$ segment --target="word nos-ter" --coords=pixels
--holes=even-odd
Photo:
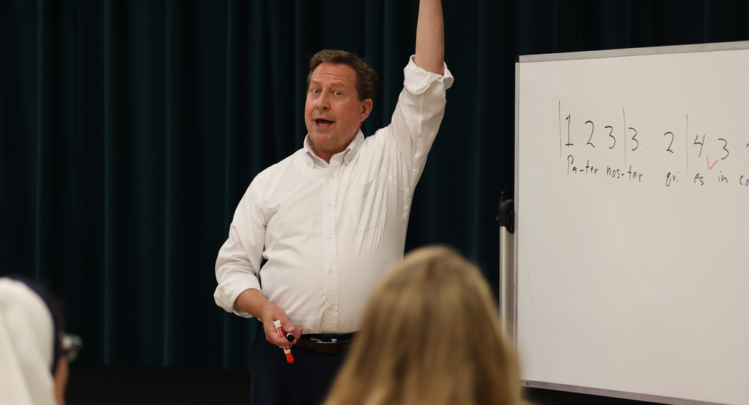
[[[613,168],[607,165],[605,172],[601,170],[601,174],[605,173],[606,177],[614,179],[626,179],[630,182],[634,181],[638,182],[642,182],[643,173],[632,170],[632,166],[631,164],[627,170],[617,168]],[[573,155],[568,155],[567,160],[567,175],[585,174],[592,175],[599,175],[599,168],[590,164],[590,159],[587,159],[584,166],[576,166]]]

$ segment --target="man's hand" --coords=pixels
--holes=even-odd
[[[288,319],[286,313],[281,307],[268,303],[268,305],[262,308],[259,318],[262,322],[267,341],[274,345],[290,347],[298,341],[302,333],[302,328],[295,328]],[[283,331],[294,334],[294,340],[290,343],[286,337],[280,337],[274,325],[274,320],[280,320]]]
[[[303,328],[295,328],[289,321],[286,313],[281,307],[274,305],[267,300],[258,289],[249,289],[242,292],[236,300],[234,305],[238,307],[259,319],[263,323],[263,327],[267,341],[274,345],[290,347],[297,342],[302,333]],[[285,337],[281,338],[275,328],[274,323],[275,320],[280,320],[284,331],[294,334],[294,341],[290,342]]]

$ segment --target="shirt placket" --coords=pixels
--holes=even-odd
[[[332,159],[327,168],[326,180],[323,193],[323,235],[324,241],[323,268],[324,302],[322,327],[325,332],[338,332],[339,303],[338,299],[339,295],[337,273],[338,273],[337,258],[336,209],[336,199],[340,182],[340,162]]]

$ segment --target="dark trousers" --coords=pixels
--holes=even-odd
[[[296,348],[292,346],[291,351],[294,358],[294,364],[288,364],[282,348],[269,343],[261,330],[255,341],[251,350],[251,405],[317,405],[323,402],[334,379],[336,374],[346,358],[347,350],[336,354],[320,354]]]

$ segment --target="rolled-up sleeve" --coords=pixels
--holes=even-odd
[[[228,312],[245,317],[253,317],[248,313],[234,306],[237,297],[244,291],[253,288],[261,291],[260,283],[258,278],[264,246],[266,224],[259,195],[260,180],[256,178],[250,185],[237,207],[229,232],[228,238],[219,251],[215,268],[218,285],[214,293],[214,297],[216,304]]]
[[[444,74],[441,75],[424,70],[415,64],[413,55],[404,69],[404,88],[399,97],[388,132],[396,141],[399,158],[410,169],[405,178],[401,178],[402,183],[412,190],[420,178],[429,152],[438,132],[445,112],[446,100],[446,90],[452,86],[454,79],[446,64],[444,66]]]

